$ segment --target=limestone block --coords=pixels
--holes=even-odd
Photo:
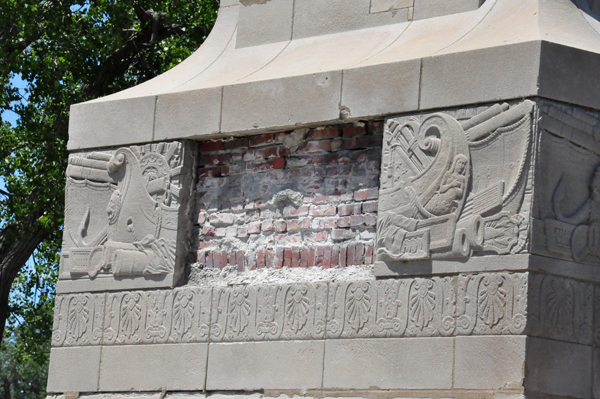
[[[102,336],[105,306],[105,294],[95,294],[88,293],[84,294],[64,295],[58,295],[55,300],[55,306],[52,339],[52,347],[69,346],[83,346],[100,345],[102,340]]]
[[[540,44],[535,42],[529,42],[503,46],[462,52],[458,53],[440,54],[423,59],[420,109],[429,109],[458,106],[465,104],[504,99],[528,97],[537,93],[537,79],[539,71]]]
[[[180,92],[158,95],[156,102],[156,109],[154,135],[153,140],[167,140],[183,136],[190,137],[214,134],[219,131],[221,107],[222,88],[206,88],[208,89],[188,92]]]
[[[223,94],[222,119],[221,129],[223,133],[264,128],[268,125],[282,128],[293,127],[298,124],[320,121],[324,122],[338,119],[341,87],[341,71],[336,71],[276,80],[239,84],[224,88]],[[302,96],[298,96],[298,92],[304,92]],[[312,99],[307,103],[306,98]]]
[[[97,346],[91,346],[87,347],[61,348],[51,348],[48,377],[47,393],[75,392],[94,392],[98,391],[98,384],[100,368],[100,363],[101,347]]]
[[[480,7],[485,0],[447,0],[442,2],[435,0],[415,0],[414,5],[414,20],[436,17],[451,14],[475,10]]]
[[[330,340],[326,341],[323,388],[328,389],[449,389],[452,385],[453,351],[454,338],[413,338],[409,339],[387,338],[385,339],[350,339]]]
[[[518,388],[523,386],[526,345],[526,336],[482,336],[476,337],[456,337],[455,356],[454,387],[460,389],[485,389]]]
[[[211,293],[211,289],[207,288],[184,287],[173,290],[120,292],[107,294],[107,304],[104,319],[103,341],[104,345],[170,343],[208,342]]]
[[[371,0],[370,11],[372,13],[384,12],[389,11],[412,7],[414,6],[414,0]]]
[[[102,348],[102,364],[99,381],[99,391],[151,391],[174,390],[203,390],[205,382],[208,344],[204,343],[179,344],[120,346],[106,346]]]
[[[322,387],[324,340],[311,340],[309,341],[248,342],[238,343],[211,343],[209,350],[208,369],[206,390],[243,390],[250,391],[262,389],[313,389]]]
[[[387,119],[385,126],[378,219],[377,256],[376,265],[382,267],[409,260],[467,258],[476,253],[517,254],[527,249],[530,194],[526,188],[530,185],[531,141],[533,126],[534,102],[527,100],[517,104],[496,104],[474,115],[470,112],[438,113]]]
[[[349,119],[375,115],[381,115],[406,111],[417,108],[419,97],[419,77],[421,64],[417,59],[396,64],[388,64],[345,70],[342,94],[342,104]],[[366,97],[370,101],[365,101]]]
[[[240,9],[237,34],[236,47],[241,48],[275,42],[288,41],[292,39],[292,29],[294,0],[273,0],[269,1],[253,0],[243,0]]]
[[[588,398],[592,389],[592,347],[576,344],[538,338],[527,338],[527,345],[525,385],[527,390],[554,395],[559,395],[577,398]]]
[[[149,96],[139,98],[97,102],[92,101],[71,106],[69,121],[69,136],[68,149],[88,148],[93,140],[93,147],[105,147],[152,141],[153,137],[155,104],[155,96]]]
[[[148,287],[164,286],[171,287],[180,279],[185,259],[189,251],[189,239],[191,232],[191,222],[188,217],[194,176],[194,146],[190,143],[169,142],[119,148],[114,150],[101,150],[70,154],[67,175],[65,220],[59,280],[73,282],[75,291],[93,291],[128,287],[143,288],[146,281]],[[116,281],[115,286],[107,287],[106,281]]]
[[[327,283],[307,283],[305,284],[291,284],[248,286],[236,286],[224,288],[215,288],[213,293],[211,327],[211,342],[229,341],[322,339],[325,335],[325,317],[327,298]]]

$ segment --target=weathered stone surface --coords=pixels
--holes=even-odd
[[[304,341],[233,343],[210,343],[206,390],[241,390],[252,391],[262,389],[313,389],[322,387],[323,354],[325,344],[323,340]]]
[[[101,365],[99,384],[99,391],[109,392],[130,391],[197,390],[203,390],[205,381],[208,344],[192,344],[142,345],[113,347],[107,346],[102,348]]]
[[[525,195],[530,167],[530,144],[532,133],[532,114],[535,104],[528,100],[519,104],[497,104],[474,116],[459,120],[445,113],[427,114],[418,117],[387,119],[385,128],[378,221],[377,261],[386,263],[433,258],[466,258],[479,251],[501,254],[517,253],[526,250],[530,199]]]
[[[173,286],[181,277],[185,256],[189,249],[188,237],[191,232],[191,224],[188,218],[193,177],[194,152],[191,144],[173,142],[119,148],[115,150],[108,150],[71,154],[67,171],[65,222],[59,280],[79,280],[80,289],[91,291],[108,289],[102,284],[96,284],[96,280],[127,280],[148,281],[148,287]]]
[[[452,385],[453,349],[454,343],[452,338],[420,338],[402,339],[391,338],[387,339],[372,339],[328,340],[326,343],[323,387],[327,389],[343,388],[348,389],[364,389],[373,388],[387,389],[391,388],[402,389],[449,389]]]
[[[52,348],[50,356],[47,391],[50,393],[75,392],[97,392],[100,370],[100,359],[102,347],[97,346],[90,347]]]
[[[589,398],[592,387],[592,347],[551,340],[536,338],[527,338],[527,352],[525,385],[530,391],[579,398]]]
[[[518,388],[523,385],[526,348],[526,336],[509,336],[503,337],[481,336],[479,337],[456,337],[455,351],[454,387],[458,389],[485,389]]]

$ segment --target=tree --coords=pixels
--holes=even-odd
[[[152,78],[182,61],[201,45],[213,25],[219,0],[0,0],[0,112],[11,111],[18,115],[16,126],[0,121],[0,337],[4,334],[5,322],[10,314],[11,326],[37,322],[36,328],[50,336],[51,317],[39,310],[52,305],[52,284],[56,274],[63,222],[65,171],[67,163],[68,115],[70,105],[117,92]],[[26,83],[25,90],[19,90],[14,84],[17,77]],[[26,273],[21,272],[29,260],[31,266]],[[41,285],[47,287],[43,293],[38,290]],[[14,341],[16,329],[9,335]]]

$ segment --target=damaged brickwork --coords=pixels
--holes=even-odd
[[[383,122],[371,122],[366,124],[315,128],[204,142],[199,145],[199,168],[196,196],[197,223],[194,236],[198,239],[193,247],[198,249],[193,255],[198,263],[210,268],[234,266],[240,271],[264,268],[299,267],[329,267],[372,264],[373,260],[383,128]]]

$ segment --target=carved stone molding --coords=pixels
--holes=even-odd
[[[473,113],[459,110],[448,113],[438,113],[387,119],[385,129],[379,209],[378,216],[377,261],[388,263],[410,260],[460,258],[466,258],[477,252],[503,254],[518,253],[526,249],[529,214],[527,187],[531,160],[530,143],[532,137],[534,102],[527,100],[516,105],[498,104]]]
[[[114,150],[103,150],[70,154],[67,176],[65,220],[59,285],[72,284],[78,285],[78,291],[100,291],[106,289],[107,280],[118,282],[120,289],[131,287],[142,288],[145,280],[148,287],[172,286],[179,277],[189,243],[187,238],[191,230],[191,222],[188,217],[193,179],[193,152],[188,148],[191,144],[172,142],[118,148]]]
[[[95,294],[57,295],[52,346],[128,345],[137,344],[302,340],[349,338],[438,337],[480,335],[528,335],[587,345],[600,345],[600,287],[589,283],[550,275],[500,272],[471,274],[443,277],[325,282],[286,283],[262,285],[234,285],[214,288],[184,287],[168,290],[131,291]]]
[[[528,334],[535,336],[587,345],[591,345],[593,340],[594,294],[595,288],[593,284],[547,275],[532,274],[530,280],[530,301],[528,323]]]

